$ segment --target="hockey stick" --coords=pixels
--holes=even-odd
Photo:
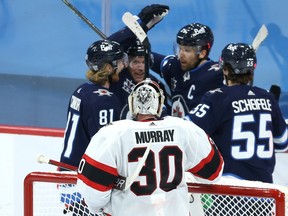
[[[151,148],[152,140],[153,139],[151,139],[145,151],[141,160],[138,164],[136,168],[132,174],[130,176],[126,177],[126,181],[124,190],[127,190],[133,183],[138,176],[145,163]]]
[[[264,40],[265,40],[268,35],[268,31],[267,27],[263,24],[255,37],[252,43],[252,45],[255,51],[256,52],[259,47]],[[272,92],[270,93],[274,94],[276,100],[279,101],[279,100],[281,93],[281,87],[277,85],[271,85],[269,92]]]
[[[137,21],[137,18],[133,16],[130,12],[127,12],[123,14],[122,19],[123,23],[133,32],[143,45],[144,46],[145,54],[145,71],[147,75],[149,73],[150,63],[149,49],[150,45],[148,40],[147,35],[143,29]],[[135,179],[136,179],[144,165],[150,151],[152,142],[152,138],[147,147],[141,160],[132,174],[126,178],[126,181],[124,190],[127,190],[133,183]]]
[[[252,47],[253,47],[255,51],[255,53],[261,44],[265,39],[268,35],[268,31],[265,25],[263,24],[259,30],[252,43]],[[254,78],[253,79],[250,83],[251,86],[253,86],[254,80]],[[254,75],[252,76],[254,77]]]
[[[255,50],[255,53],[261,44],[265,39],[268,35],[268,31],[267,27],[263,24],[259,30],[252,43],[252,45]]]
[[[70,171],[77,171],[77,167],[64,163],[50,159],[43,155],[39,155],[37,159],[38,162],[41,163],[49,164],[63,168]]]
[[[93,30],[103,39],[105,39],[108,37],[98,28],[86,17],[75,7],[70,3],[66,0],[62,0],[62,2],[66,5],[77,15]]]
[[[114,188],[120,190],[127,190],[132,184],[136,178],[139,174],[146,160],[148,155],[151,148],[151,141],[150,141],[141,160],[137,166],[135,170],[132,174],[132,175],[125,178],[126,177],[119,176],[117,180],[114,185]],[[51,159],[43,155],[39,155],[37,159],[38,162],[52,165],[63,168],[69,171],[77,171],[77,167],[61,162],[54,160]]]
[[[145,70],[146,78],[149,73],[150,63],[150,44],[147,35],[143,29],[137,21],[137,18],[134,16],[129,12],[125,12],[122,17],[122,20],[125,25],[133,32],[143,45],[145,53]]]
[[[142,44],[147,37],[147,35],[143,29],[137,21],[137,18],[133,16],[130,12],[125,12],[122,17],[122,20],[125,25],[134,33],[141,42]]]

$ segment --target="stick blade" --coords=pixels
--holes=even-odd
[[[143,42],[147,36],[145,32],[138,22],[137,23],[137,18],[133,16],[130,12],[125,12],[122,17],[122,20],[125,25],[134,33],[141,42],[142,44]]]
[[[257,34],[252,43],[252,45],[255,50],[256,51],[259,47],[261,44],[265,39],[268,35],[268,30],[266,26],[266,25],[263,24]]]

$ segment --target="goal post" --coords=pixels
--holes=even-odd
[[[49,210],[54,208],[53,203],[61,201],[60,196],[61,196],[58,192],[58,184],[70,184],[75,185],[77,181],[77,177],[76,173],[60,172],[56,171],[54,172],[32,172],[27,175],[24,180],[24,216],[29,216],[44,215],[44,211],[41,215],[41,206],[36,206],[39,200],[36,200],[37,195],[42,196],[44,201],[47,205]],[[54,214],[45,213],[45,215],[52,215]],[[64,209],[64,203],[63,205],[63,209],[60,209],[60,211]],[[40,208],[39,212],[35,211]],[[44,194],[38,194],[42,192]],[[53,195],[51,199],[50,195]],[[51,200],[54,198],[56,198],[55,200]]]
[[[288,188],[283,186],[259,182],[223,178],[216,184],[205,184],[196,182],[191,178],[187,179],[188,189],[191,196],[199,196],[201,201],[200,204],[205,216],[216,215],[222,216],[231,215],[247,216],[255,215],[259,216],[264,215],[288,216]],[[70,211],[85,212],[89,211],[79,201],[82,196],[76,197],[77,189],[75,186],[77,177],[75,172],[56,172],[33,172],[28,174],[24,181],[24,216],[49,216],[64,215]],[[70,194],[74,196],[66,196],[63,202],[63,194]],[[75,200],[79,200],[77,205],[72,204]],[[88,215],[83,212],[82,215]]]

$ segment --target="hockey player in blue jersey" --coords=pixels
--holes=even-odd
[[[129,47],[127,51],[128,57],[128,67],[123,70],[119,75],[119,82],[113,82],[110,88],[111,91],[117,95],[120,100],[122,104],[121,119],[127,119],[131,118],[131,113],[129,112],[128,101],[128,97],[132,91],[136,84],[142,81],[146,78],[149,78],[158,84],[164,90],[165,98],[165,109],[166,107],[165,113],[170,107],[169,101],[169,97],[165,89],[164,84],[154,76],[151,74],[146,72],[145,67],[145,50],[143,45],[137,38],[136,41]]]
[[[272,174],[275,166],[275,152],[282,152],[288,150],[287,133],[287,126],[283,117],[277,101],[272,93],[258,87],[249,85],[252,80],[257,61],[255,52],[251,45],[240,43],[230,43],[223,50],[219,61],[226,81],[227,86],[222,87],[209,92],[204,95],[199,105],[191,111],[187,118],[191,120],[203,129],[215,142],[223,156],[225,163],[223,175],[248,180],[260,181],[269,183],[273,182]]]
[[[168,14],[170,8],[166,5],[156,4],[150,4],[152,5],[145,6],[140,12],[137,16],[139,19],[137,20],[143,29],[146,33],[152,29],[155,25],[162,21],[164,17]],[[128,50],[129,47],[134,43],[135,43],[136,37],[134,33],[127,27],[123,27],[108,37],[109,40],[118,41],[116,42],[120,43],[124,51]]]
[[[119,81],[119,73],[127,66],[128,60],[127,56],[123,51],[119,43],[108,40],[100,40],[91,44],[87,51],[85,59],[89,69],[86,74],[87,82],[79,86],[73,93],[70,100],[67,112],[67,122],[65,132],[63,149],[61,154],[60,161],[67,164],[77,167],[91,139],[98,131],[102,127],[112,122],[120,119],[121,103],[117,96],[109,90],[112,81]],[[71,185],[63,184],[59,184],[59,189],[61,192],[61,202],[65,204],[63,212],[65,213],[72,212],[73,216],[80,215],[87,216],[91,216],[88,210],[81,201],[81,194],[77,192],[66,192],[67,188],[74,187]]]
[[[122,103],[121,119],[126,119],[131,117],[128,107],[128,97],[131,92],[136,84],[142,81],[146,78],[149,78],[158,83],[164,91],[165,96],[165,100],[163,112],[163,116],[170,112],[170,108],[171,104],[170,99],[170,89],[166,90],[165,85],[167,85],[163,79],[158,79],[149,72],[149,68],[153,65],[153,57],[150,51],[150,47],[144,47],[143,45],[130,30],[129,28],[125,27],[118,31],[108,37],[111,40],[116,41],[121,44],[124,51],[128,53],[129,59],[129,63],[128,68],[121,73],[119,82],[115,83],[111,86],[111,91],[115,93],[120,99]],[[167,14],[169,10],[169,6],[157,4],[153,4],[147,6],[142,9],[138,15],[139,18],[139,22],[144,30],[147,32],[163,19]],[[146,60],[145,58],[149,58],[149,61]],[[149,49],[147,53],[145,49]],[[147,68],[145,68],[145,63],[147,66]],[[149,64],[147,65],[147,61]]]
[[[177,41],[178,47],[175,55],[170,55],[166,56],[152,51],[153,61],[152,70],[163,77],[170,89],[172,101],[171,115],[179,117],[184,117],[190,110],[198,105],[203,94],[212,89],[223,86],[223,76],[218,66],[218,62],[213,61],[208,57],[214,41],[214,36],[211,30],[208,26],[198,23],[192,23],[181,28],[177,34]],[[146,32],[151,29],[146,27],[151,25],[151,21],[154,25],[160,21],[169,12],[169,7],[164,5],[152,5],[144,7],[138,15],[139,19],[138,21]],[[126,27],[111,35],[109,38],[119,42],[122,46],[127,46],[131,40],[135,40],[135,35]],[[151,11],[154,12],[154,19],[151,19]]]
[[[172,102],[171,115],[179,117],[184,117],[192,109],[198,105],[203,94],[212,89],[223,86],[223,77],[222,73],[219,69],[218,63],[209,58],[209,54],[214,42],[214,36],[210,28],[206,25],[198,23],[193,23],[183,27],[178,31],[176,39],[177,41],[176,55],[164,56],[153,51],[154,63],[151,69],[156,72],[161,74],[166,82],[169,86],[171,91]]]
[[[117,42],[106,40],[100,40],[95,42],[88,48],[86,56],[86,62],[89,69],[86,75],[88,82],[81,85],[75,90],[70,99],[67,114],[67,121],[64,140],[64,146],[61,155],[60,161],[77,167],[93,135],[102,127],[120,118],[121,104],[117,96],[109,90],[112,80],[118,80],[118,75],[127,65],[128,59]]]

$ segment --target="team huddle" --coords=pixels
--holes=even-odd
[[[275,152],[282,152],[288,150],[287,127],[274,94],[252,85],[257,61],[255,50],[252,46],[244,43],[229,43],[223,49],[218,62],[211,60],[209,54],[214,42],[214,37],[210,28],[206,25],[198,23],[192,23],[180,29],[176,37],[178,48],[176,54],[167,56],[153,52],[150,45],[145,47],[126,26],[105,39],[94,42],[88,49],[85,57],[88,68],[86,75],[88,81],[77,88],[71,97],[67,112],[67,121],[64,140],[64,147],[60,158],[61,162],[78,167],[78,179],[77,186],[85,204],[89,207],[89,212],[80,215],[106,214],[115,216],[120,215],[193,215],[188,202],[188,190],[184,173],[191,173],[198,182],[215,183],[223,176],[241,179],[273,183],[272,175],[275,165]],[[168,13],[169,7],[165,5],[153,4],[142,9],[138,16],[138,21],[146,33],[162,20]],[[164,83],[149,73],[149,68],[163,78]],[[123,187],[115,187],[120,178]]]

